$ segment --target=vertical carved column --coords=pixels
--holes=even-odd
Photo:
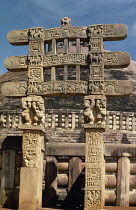
[[[103,140],[103,133],[105,129],[106,107],[106,96],[98,94],[100,95],[95,95],[85,96],[84,103],[84,119],[85,123],[84,126],[86,133],[86,152],[85,159],[86,163],[85,176],[85,210],[97,210],[104,207],[104,177],[105,170],[104,163]],[[103,39],[102,35],[103,33],[103,29],[101,25],[96,26],[88,26],[88,35],[90,42],[89,41],[90,46],[89,59],[90,67],[90,71],[89,82],[94,81],[94,88],[98,88],[95,85],[95,81],[100,80],[102,85],[104,78],[104,73],[103,50]]]
[[[85,209],[99,209],[103,207],[104,205],[104,177],[103,175],[105,170],[104,169],[103,147],[103,129],[86,129],[86,167],[85,171],[86,177],[85,175],[86,180],[85,191]]]
[[[104,205],[104,174],[105,170],[104,163],[103,140],[103,133],[105,129],[106,107],[106,97],[101,95],[97,96],[98,95],[94,95],[90,96],[85,96],[84,103],[84,120],[85,122],[84,126],[86,133],[86,152],[85,159],[86,163],[85,176],[85,208],[86,210],[91,209],[91,210],[96,209],[94,210],[99,209],[103,207]]]
[[[42,85],[44,80],[43,75],[43,66],[44,44],[44,28],[30,28],[29,31],[29,44],[28,67],[28,86],[27,97],[22,98],[22,122],[21,129],[23,129],[22,154],[23,152],[23,167],[21,168],[20,181],[19,210],[28,209],[33,210],[37,209],[41,209],[42,201],[42,171],[43,156],[42,152],[44,141],[44,135],[43,135],[45,127],[45,112],[44,99],[40,95],[42,91]]]

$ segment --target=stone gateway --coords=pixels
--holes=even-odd
[[[49,200],[46,205],[50,207],[54,205],[58,196],[57,191],[57,180],[59,181],[59,175],[57,175],[59,165],[56,157],[64,154],[68,156],[74,155],[77,156],[69,162],[69,176],[68,193],[76,196],[76,189],[78,192],[78,187],[72,191],[74,183],[78,180],[77,174],[82,172],[83,167],[79,155],[81,147],[85,153],[85,179],[84,210],[99,210],[105,207],[105,171],[104,150],[103,135],[106,125],[106,96],[126,96],[130,95],[133,89],[133,85],[130,81],[122,80],[104,80],[104,69],[117,68],[123,68],[128,66],[130,62],[130,57],[128,53],[124,52],[109,52],[104,49],[104,41],[112,41],[125,39],[127,35],[127,28],[124,24],[94,25],[90,25],[86,27],[81,26],[77,27],[71,25],[71,20],[68,16],[61,19],[61,27],[50,29],[45,29],[41,27],[13,31],[9,32],[7,37],[9,42],[13,45],[28,45],[28,55],[22,56],[11,56],[5,59],[4,64],[9,71],[28,71],[28,81],[7,82],[1,86],[2,93],[7,97],[18,97],[22,99],[22,111],[21,116],[22,120],[19,128],[23,131],[22,146],[22,165],[20,175],[19,210],[40,210],[42,207],[42,180],[43,162],[44,152],[47,156],[46,163],[46,175],[47,173],[45,200]],[[79,144],[74,151],[74,145],[65,144],[59,145],[59,143],[51,146],[46,143],[46,153],[44,150],[44,134],[46,130],[46,105],[43,99],[52,96],[80,96],[84,97],[84,110],[83,114],[85,122],[81,125],[85,128],[86,138],[85,147]],[[82,68],[89,68],[89,75],[83,81],[80,77],[80,72]],[[76,70],[76,75],[74,80],[70,80],[68,76],[68,72],[70,68]],[[56,76],[58,68],[62,68],[64,72],[63,80],[58,80]],[[50,69],[50,79],[45,80],[44,75]],[[63,175],[63,181],[67,183],[67,177]],[[53,115],[53,124],[58,123],[55,120],[55,115]],[[69,46],[74,46],[72,53]],[[74,165],[78,172],[74,172]],[[78,185],[81,186],[81,179]],[[68,168],[65,163],[64,167]],[[50,171],[47,167],[50,166]]]

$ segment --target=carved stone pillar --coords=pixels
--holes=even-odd
[[[43,157],[42,148],[43,150],[44,140],[45,118],[45,114],[44,99],[40,96],[42,91],[43,83],[44,79],[43,74],[43,66],[44,44],[44,28],[30,28],[29,31],[29,44],[28,67],[28,78],[27,97],[22,97],[22,124],[21,129],[23,129],[23,140],[22,144],[23,160],[23,167],[21,168],[20,181],[19,209],[20,210],[26,209],[35,210],[41,209],[42,203],[42,185]]]
[[[42,174],[43,158],[42,151],[44,143],[44,137],[43,133],[44,129],[45,118],[44,99],[40,96],[27,96],[29,97],[22,98],[22,105],[23,109],[22,114],[22,124],[21,128],[23,129],[23,140],[22,144],[23,160],[23,167],[21,168],[20,181],[20,189],[19,204],[19,208],[20,210],[27,209],[35,210],[36,209],[40,209],[42,204]]]
[[[85,96],[84,103],[84,119],[85,123],[84,126],[86,133],[86,152],[85,159],[86,163],[85,174],[85,203],[84,201],[85,210],[97,210],[104,207],[104,184],[105,186],[104,177],[105,168],[104,165],[104,161],[103,140],[103,133],[105,128],[106,106],[106,97],[104,96],[92,95],[94,96]]]

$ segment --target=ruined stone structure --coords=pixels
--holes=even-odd
[[[5,59],[5,65],[8,70],[12,72],[17,72],[26,71],[26,76],[18,81],[4,83],[1,88],[2,95],[7,97],[5,104],[13,97],[16,103],[20,103],[18,110],[3,111],[1,115],[1,134],[3,134],[1,153],[1,198],[0,203],[2,207],[25,209],[41,209],[41,207],[61,207],[82,208],[96,210],[104,208],[104,205],[112,205],[123,206],[136,205],[135,198],[135,176],[129,175],[136,173],[135,165],[136,149],[134,145],[112,144],[108,139],[107,131],[111,129],[121,129],[132,131],[135,136],[135,113],[129,116],[121,114],[118,120],[119,113],[106,112],[106,97],[116,96],[121,97],[130,95],[133,89],[132,83],[127,80],[115,80],[105,79],[105,74],[104,69],[113,69],[124,68],[128,66],[130,62],[130,57],[128,53],[124,52],[109,52],[104,50],[104,45],[103,41],[113,41],[126,39],[127,33],[127,27],[122,24],[100,25],[93,25],[86,27],[72,27],[70,18],[62,18],[60,28],[49,29],[45,29],[41,27],[14,31],[9,32],[7,37],[9,42],[14,45],[29,45],[29,54],[25,56],[11,56]],[[55,109],[57,102],[60,106],[63,97],[65,97],[64,102],[69,101],[74,104],[74,109]],[[81,111],[78,110],[79,103],[85,109]],[[122,171],[125,166],[126,172]],[[102,144],[107,141],[109,144]],[[9,128],[9,132],[4,128]]]

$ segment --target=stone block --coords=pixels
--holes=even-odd
[[[40,197],[39,199],[39,188],[40,190],[39,184],[40,180],[39,175],[39,169],[37,168],[33,168],[23,167],[21,168],[20,181],[20,187],[19,204],[19,210],[33,210],[37,209],[37,210],[41,208],[41,201],[38,200],[42,198]]]

